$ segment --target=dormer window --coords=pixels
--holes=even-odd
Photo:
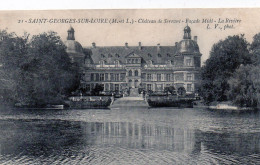
[[[153,56],[149,53],[148,52],[148,57],[152,57]]]
[[[105,65],[105,61],[101,60],[103,61],[100,61],[100,67],[103,67]]]
[[[158,57],[162,57],[162,55],[160,54],[158,54]]]
[[[113,57],[110,53],[108,56],[109,58]]]
[[[105,55],[103,54],[101,54],[101,58],[105,58]]]
[[[148,63],[148,65],[152,65],[152,60],[149,60]]]
[[[119,54],[115,54],[116,58],[119,58],[120,57]]]
[[[115,62],[115,66],[118,67],[119,67],[119,61],[117,59]]]
[[[168,53],[167,52],[167,57],[171,57],[172,56]]]

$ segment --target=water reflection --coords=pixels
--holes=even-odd
[[[79,115],[83,118],[78,121],[72,121],[65,117],[59,118],[61,116],[68,116],[68,111],[53,112],[52,119],[48,119],[48,116],[40,117],[36,114],[30,114],[30,119],[24,119],[24,116],[11,119],[0,119],[0,164],[108,164],[259,164],[260,156],[260,132],[256,130],[259,120],[251,114],[242,116],[228,116],[229,122],[227,119],[227,115],[223,116],[206,111],[169,111],[159,112],[157,111],[132,111],[133,115],[125,111],[120,112],[98,111],[73,111],[74,117]],[[87,117],[96,116],[96,120],[100,120],[99,115],[108,117],[100,121],[89,121],[89,118],[85,121],[80,120]],[[251,131],[246,132],[237,130],[242,127],[248,127]],[[170,118],[164,124],[162,121],[166,115]],[[128,116],[128,121],[121,118]],[[136,120],[136,118],[141,119],[147,118],[147,120]],[[115,120],[115,118],[122,119],[122,121]],[[241,126],[236,122],[240,121]],[[32,119],[34,115],[36,119]],[[53,119],[55,117],[60,119]]]

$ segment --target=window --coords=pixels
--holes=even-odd
[[[167,52],[167,57],[171,57],[172,56],[168,53]]]
[[[115,74],[115,81],[119,81],[119,74]]]
[[[138,76],[138,70],[135,70],[135,76]]]
[[[132,59],[132,63],[135,63],[135,59]]]
[[[152,79],[152,78],[151,74],[147,74],[147,81],[151,81]]]
[[[192,65],[191,60],[192,59],[186,59],[186,64],[187,66],[191,66]]]
[[[152,90],[152,84],[147,84],[147,90]]]
[[[166,81],[171,81],[171,75],[170,74],[166,74]]]
[[[157,74],[157,81],[161,81],[161,74]]]
[[[99,81],[99,75],[100,74],[96,73],[96,81]]]
[[[152,57],[153,56],[149,53],[148,52],[148,57]]]
[[[105,73],[105,81],[109,80],[108,79],[108,73]]]
[[[192,84],[187,84],[187,92],[191,92],[192,90]]]
[[[118,58],[120,57],[119,54],[114,55]]]
[[[105,58],[105,55],[103,54],[101,54],[101,58]]]
[[[105,91],[109,91],[109,84],[105,84]]]
[[[113,81],[114,81],[114,74],[112,73],[110,73],[110,80]]]
[[[118,67],[119,67],[119,61],[117,59],[115,62],[115,66]]]
[[[104,65],[104,61],[102,61],[104,60],[100,61],[100,66],[103,67]]]
[[[110,54],[107,56],[110,58],[114,57]]]
[[[192,75],[193,74],[189,73],[187,75],[187,81],[191,81],[192,79]]]
[[[86,84],[86,91],[90,91],[90,84]]]
[[[128,58],[127,63],[131,63],[131,59],[129,59]]]
[[[158,54],[158,57],[162,57],[162,55],[160,54]]]
[[[100,81],[104,81],[104,74],[100,74]]]
[[[138,59],[135,59],[135,63],[138,63]]]
[[[129,76],[132,76],[132,71],[130,69],[129,73]]]
[[[121,73],[120,76],[120,81],[125,81],[125,73]]]
[[[115,91],[119,91],[119,84],[115,84]]]
[[[91,81],[94,81],[94,73],[91,73]]]

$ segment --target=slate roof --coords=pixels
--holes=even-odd
[[[90,47],[86,48],[88,49],[92,59],[95,64],[99,63],[99,61],[105,60],[107,64],[111,64],[115,62],[114,61],[118,60],[122,63],[126,63],[126,58],[129,54],[134,53],[140,56],[144,61],[145,62],[149,62],[147,61],[152,60],[154,64],[164,64],[169,60],[174,60],[174,54],[176,54],[176,47],[174,46],[160,46],[158,51],[157,46],[142,46],[141,49],[137,46],[128,46],[127,48],[124,46],[105,46],[103,47],[98,47],[92,48],[94,47]]]

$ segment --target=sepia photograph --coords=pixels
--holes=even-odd
[[[13,165],[31,164],[30,165],[54,164],[129,165],[199,164],[260,164],[260,22],[260,8],[178,8],[174,9],[112,9],[44,10],[0,10],[0,164]]]

